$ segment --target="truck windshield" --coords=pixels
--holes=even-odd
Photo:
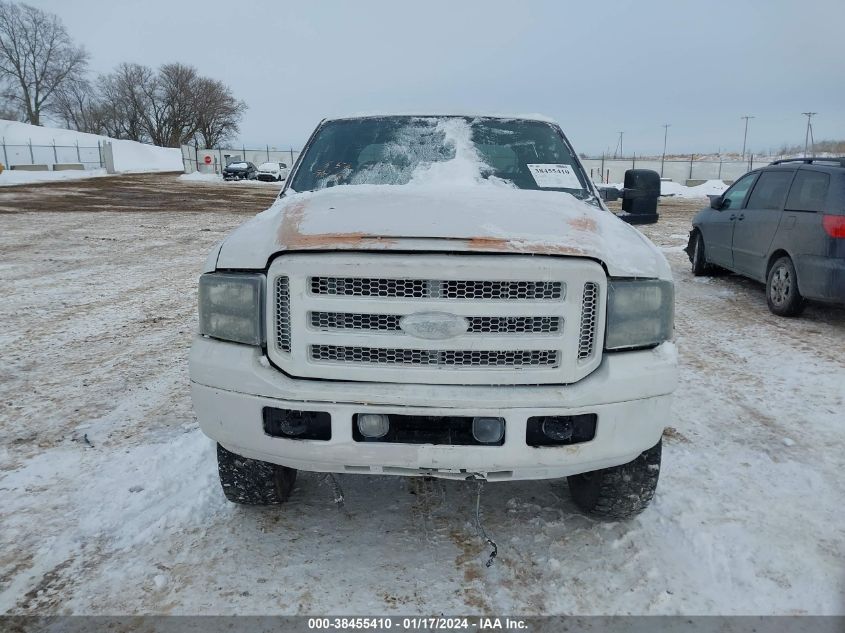
[[[543,121],[481,117],[413,117],[392,116],[333,120],[322,125],[306,150],[290,187],[296,192],[313,191],[340,185],[395,185],[440,183],[465,184],[487,181],[521,189],[564,191],[583,198],[591,195],[583,173],[556,127]]]

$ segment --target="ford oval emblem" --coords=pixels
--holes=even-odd
[[[400,329],[409,335],[419,338],[430,340],[440,340],[452,338],[466,333],[469,327],[469,322],[466,318],[447,313],[435,312],[427,312],[409,315],[402,317],[399,322]]]

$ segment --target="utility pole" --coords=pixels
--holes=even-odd
[[[668,128],[672,124],[663,124],[664,130],[664,144],[661,162],[661,168],[660,175],[662,179],[664,172],[664,165],[667,146],[668,132]]]
[[[619,135],[619,139],[617,145],[620,158],[623,154],[623,150],[622,148],[623,136],[624,132],[620,130]],[[617,156],[617,153],[615,149],[614,154],[614,160]]]
[[[755,118],[754,116],[746,115],[740,118],[745,120],[745,126],[743,143],[742,156],[742,160],[744,160],[746,149],[746,145],[749,119]]]
[[[814,141],[813,136],[812,125],[811,120],[814,115],[819,114],[816,112],[803,112],[802,114],[807,117],[807,126],[805,134],[805,138],[804,157],[808,157],[807,151],[808,145],[808,141],[811,141],[812,152],[814,155]]]

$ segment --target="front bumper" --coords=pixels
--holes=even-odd
[[[586,378],[568,386],[457,386],[340,382],[294,379],[271,367],[259,349],[195,336],[190,361],[192,399],[202,431],[234,453],[307,471],[435,476],[462,479],[476,475],[492,480],[556,478],[626,463],[658,441],[670,415],[670,395],[677,383],[677,356],[674,344],[666,343],[653,350],[606,354],[600,367]],[[414,445],[354,442],[352,435],[352,415],[365,412],[433,416],[494,416],[506,419],[506,436],[503,446]],[[579,445],[537,448],[526,445],[526,418],[538,415],[574,415],[584,413],[597,413],[598,421],[595,438]],[[267,407],[329,412],[332,419],[332,437],[330,441],[294,440],[268,436],[263,430],[262,408]]]
[[[267,173],[258,173],[256,177],[257,180],[269,182],[276,181],[280,180],[279,176],[275,174]]]

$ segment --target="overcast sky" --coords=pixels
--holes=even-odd
[[[845,139],[845,61],[841,53],[845,0],[617,1],[613,0],[477,2],[447,1],[266,2],[259,0],[146,0],[142,3],[104,0],[30,0],[31,4],[60,15],[74,37],[90,50],[92,71],[104,73],[123,60],[155,66],[172,60],[192,64],[205,74],[222,80],[250,106],[242,122],[239,143],[299,148],[318,121],[326,115],[380,111],[467,111],[547,114],[558,120],[579,152],[612,152],[623,129],[625,153],[660,153],[663,143],[663,123],[670,123],[668,152],[710,152],[742,149],[743,114],[750,114],[749,147],[756,152],[804,141],[805,111],[818,111],[814,121],[815,139]]]

